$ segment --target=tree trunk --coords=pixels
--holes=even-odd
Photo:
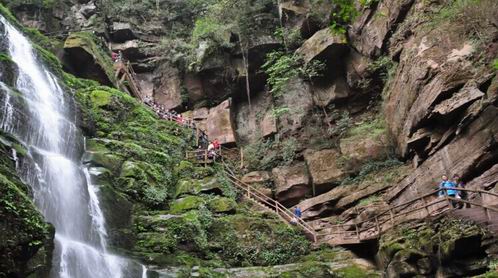
[[[251,97],[250,85],[249,76],[249,65],[247,60],[248,52],[247,45],[246,43],[246,47],[243,47],[242,45],[242,41],[241,43],[239,39],[239,42],[242,54],[244,67],[245,69],[245,76],[246,88],[247,100],[248,98],[249,111],[252,112]]]

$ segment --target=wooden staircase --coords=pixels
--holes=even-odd
[[[117,87],[122,90],[127,92],[138,99],[143,102],[143,95],[138,85],[138,81],[135,79],[136,74],[128,61],[121,60],[114,63],[115,75],[117,82]]]

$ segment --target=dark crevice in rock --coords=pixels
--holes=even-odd
[[[398,16],[397,16],[392,24],[390,29],[386,34],[382,43],[382,50],[381,48],[382,53],[387,53],[388,51],[389,40],[390,40],[392,36],[396,31],[399,24],[402,23],[408,14],[408,13],[414,4],[416,0],[412,0],[400,7]]]

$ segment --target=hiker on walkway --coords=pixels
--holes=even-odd
[[[297,224],[297,223],[301,217],[302,216],[302,212],[300,207],[298,206],[297,205],[294,209],[294,216],[290,223],[293,224]]]
[[[214,139],[213,143],[215,151],[219,150],[221,146],[217,138],[215,139]]]
[[[457,174],[456,173],[453,177],[453,181],[452,181],[456,188],[460,188],[465,189],[465,185],[464,184],[461,180],[461,177]],[[457,193],[457,198],[461,198],[463,200],[467,200],[468,196],[468,195],[467,191],[463,190],[458,190]],[[463,208],[467,206],[467,204],[462,202],[462,203],[459,204],[459,209]]]
[[[447,176],[445,175],[442,176],[442,181],[439,186],[440,189],[444,189],[440,191],[439,192],[439,196],[445,196],[447,195],[448,197],[457,198],[458,194],[458,192],[455,188],[456,186],[457,185],[450,181],[449,181]],[[456,207],[458,202],[452,200],[451,202],[451,206]]]
[[[116,52],[112,52],[111,55],[113,62],[117,62],[118,58],[118,54]]]
[[[123,55],[121,49],[118,53],[117,60],[118,62],[123,61]]]

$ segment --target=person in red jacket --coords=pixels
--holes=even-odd
[[[219,139],[214,139],[213,143],[212,141],[215,150],[219,150],[221,146],[218,140]]]

